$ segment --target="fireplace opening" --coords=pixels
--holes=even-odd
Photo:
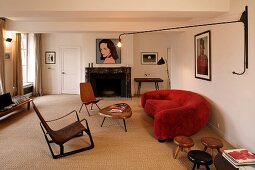
[[[86,80],[91,82],[95,96],[98,97],[131,97],[131,68],[129,67],[96,67],[90,68],[92,67],[87,67],[86,70]]]
[[[96,88],[97,93],[96,96],[101,96],[110,97],[121,96],[121,79],[96,79],[97,90]]]

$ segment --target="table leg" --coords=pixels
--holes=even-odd
[[[157,84],[158,83],[154,82],[155,86],[156,91],[157,89]]]
[[[27,104],[27,110],[30,110],[30,100]]]
[[[141,83],[142,82],[138,82],[138,86],[137,95],[140,96]]]
[[[124,126],[125,128],[126,133],[127,131],[126,126],[125,119],[123,119]]]
[[[101,126],[101,128],[104,122],[106,117],[105,116],[102,122]]]

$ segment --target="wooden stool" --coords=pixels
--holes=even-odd
[[[204,151],[206,151],[208,147],[209,148],[211,149],[211,155],[213,158],[213,149],[217,149],[218,152],[221,153],[220,148],[224,147],[223,146],[223,142],[222,144],[221,140],[218,139],[213,137],[204,137],[201,139],[201,143],[206,147],[204,147]]]
[[[192,139],[188,137],[184,136],[177,136],[174,138],[174,142],[177,146],[174,156],[174,158],[175,160],[180,150],[181,150],[182,152],[183,148],[188,148],[189,151],[191,147],[194,146],[194,143]]]
[[[208,153],[204,151],[198,150],[193,150],[188,152],[188,158],[192,163],[193,161],[193,165],[192,170],[193,170],[197,167],[199,170],[200,165],[205,165],[207,170],[210,170],[209,165],[211,165],[213,162],[212,156]]]

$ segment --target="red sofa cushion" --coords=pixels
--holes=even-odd
[[[156,113],[162,110],[175,108],[177,107],[181,107],[179,106],[181,105],[176,102],[172,100],[164,100],[152,99],[148,99],[146,102],[145,108],[144,108],[146,112],[150,115],[154,117]]]

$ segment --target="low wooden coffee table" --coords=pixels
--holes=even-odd
[[[126,105],[124,110],[121,112],[111,112],[109,111],[113,105],[108,106],[102,109],[100,109],[99,114],[102,116],[104,116],[104,118],[101,125],[101,128],[104,122],[106,117],[112,118],[115,119],[123,119],[124,127],[125,127],[125,131],[127,132],[125,120],[126,119],[130,118],[132,116],[132,112],[131,108],[128,104],[124,103],[122,103]],[[121,103],[116,103],[119,104],[123,104]],[[115,103],[114,105],[116,105]]]

